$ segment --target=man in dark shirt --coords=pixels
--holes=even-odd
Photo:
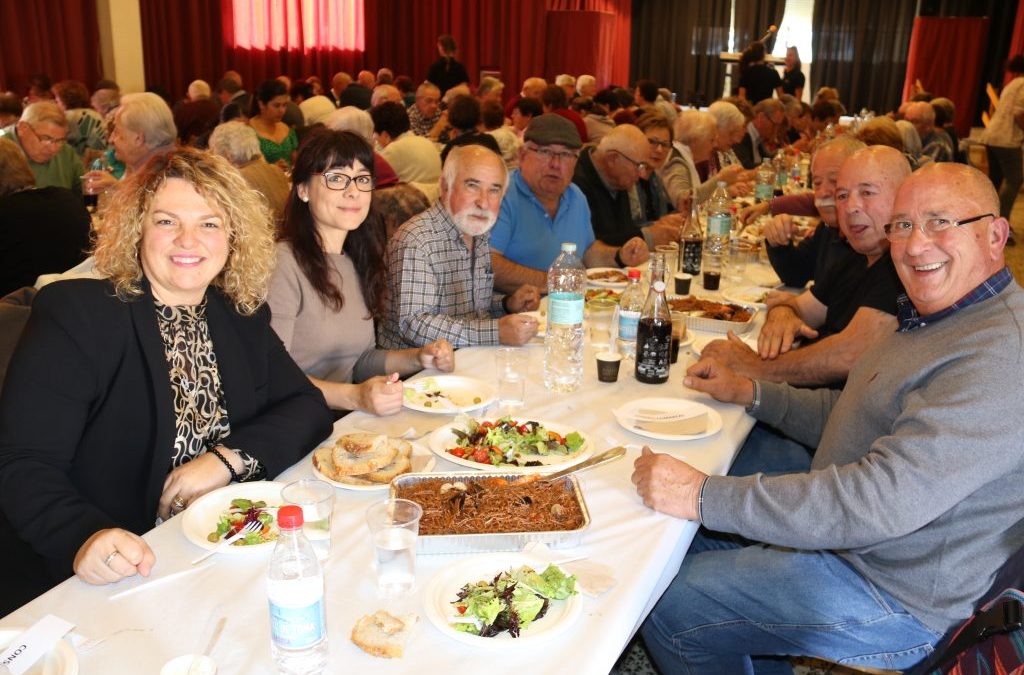
[[[572,180],[582,191],[588,202],[595,238],[617,248],[636,236],[643,237],[649,248],[653,249],[658,244],[678,242],[683,221],[679,214],[669,214],[648,225],[636,225],[641,207],[639,199],[634,203],[630,195],[642,173],[649,171],[648,161],[650,146],[645,135],[634,125],[624,124],[616,127],[603,137],[597,146],[585,149],[580,155]],[[634,218],[634,207],[638,213]]]
[[[745,376],[795,385],[826,385],[844,381],[853,363],[872,345],[896,329],[896,298],[903,290],[890,257],[883,226],[890,220],[896,192],[902,182],[910,173],[910,166],[902,152],[886,146],[872,146],[857,152],[844,162],[837,181],[836,200],[840,228],[854,250],[866,257],[867,267],[852,286],[837,284],[827,275],[810,290],[771,308],[761,333],[757,353],[736,337],[713,342],[702,352]],[[819,340],[797,350],[790,349],[797,338]]]
[[[761,164],[763,159],[770,156],[765,147],[766,142],[774,141],[779,131],[783,129],[786,119],[784,106],[777,99],[765,99],[753,106],[754,118],[747,126],[747,133],[741,141],[732,147],[744,168],[748,170],[758,168]]]

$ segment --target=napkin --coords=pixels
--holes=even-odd
[[[664,421],[652,421],[633,419],[633,428],[660,434],[673,435],[697,435],[707,431],[708,423],[708,414],[704,412],[694,416],[680,420]]]
[[[0,653],[0,666],[9,670],[12,675],[21,675],[48,653],[65,634],[72,630],[74,624],[53,615],[46,615],[45,617],[14,638],[7,649]]]
[[[553,551],[545,544],[537,542],[528,542],[522,552],[549,563],[557,563],[560,568],[576,576],[576,588],[582,593],[591,597],[597,597],[613,587],[617,584],[613,569],[606,565],[586,560],[579,560],[560,564],[559,560],[566,558],[566,554],[557,551]]]
[[[427,435],[446,423],[451,423],[452,419],[451,415],[432,414],[415,411],[405,410],[395,415],[383,417],[376,417],[365,415],[354,421],[354,426],[361,430],[379,434],[383,434],[393,438],[402,438],[408,440],[415,440]]]

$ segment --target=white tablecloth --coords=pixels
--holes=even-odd
[[[580,553],[613,568],[618,584],[599,598],[583,597],[583,616],[567,633],[543,644],[498,652],[470,647],[447,638],[425,619],[419,594],[403,601],[383,601],[376,596],[371,563],[373,552],[364,521],[365,509],[384,494],[336,490],[332,554],[326,565],[326,595],[332,672],[440,672],[607,673],[676,572],[698,525],[655,513],[642,504],[630,481],[633,461],[645,439],[622,429],[608,410],[644,396],[676,396],[703,401],[722,414],[724,429],[707,439],[675,443],[647,441],[655,451],[672,453],[708,473],[724,474],[754,422],[737,406],[720,404],[681,386],[685,363],[693,359],[682,353],[666,385],[644,385],[635,380],[627,360],[616,384],[598,383],[592,347],[586,346],[584,386],[573,394],[551,394],[542,385],[543,346],[538,340],[527,347],[531,360],[523,416],[568,424],[591,436],[599,451],[617,445],[631,446],[626,458],[579,475],[593,521],[579,549],[561,549],[567,553]],[[28,626],[49,612],[76,623],[78,633],[99,642],[78,649],[82,673],[157,673],[163,663],[178,655],[202,651],[218,618],[227,617],[226,629],[212,653],[222,673],[271,674],[268,609],[264,583],[267,556],[220,555],[211,565],[159,583],[157,578],[186,569],[201,550],[184,538],[177,517],[144,535],[158,557],[152,580],[133,578],[105,587],[90,586],[73,577],[0,621],[0,627]],[[422,619],[407,646],[405,659],[394,661],[374,658],[359,650],[348,638],[356,619],[383,607],[393,612],[416,611]],[[384,420],[352,413],[338,422],[341,428],[416,428],[422,434],[448,417],[406,412]],[[495,365],[490,347],[458,350],[456,373],[494,381]],[[416,580],[420,591],[446,565],[463,556],[419,555]],[[308,457],[279,477],[285,481],[312,475]],[[115,599],[112,595],[144,583],[153,586]],[[459,466],[439,458],[437,470],[462,470]]]

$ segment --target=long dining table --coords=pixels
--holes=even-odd
[[[694,361],[694,353],[684,346],[666,384],[646,385],[634,379],[631,360],[623,362],[617,383],[598,382],[594,346],[585,344],[583,385],[573,393],[550,393],[542,383],[544,344],[536,339],[525,347],[529,361],[525,403],[516,417],[557,422],[588,435],[596,452],[621,445],[628,449],[625,458],[577,474],[592,521],[577,548],[557,549],[560,556],[582,555],[611,569],[616,584],[597,597],[584,596],[580,618],[554,638],[520,645],[474,647],[452,639],[425,619],[423,590],[448,567],[469,556],[458,554],[420,554],[416,561],[416,590],[406,598],[390,601],[377,596],[373,565],[374,551],[365,520],[366,509],[388,493],[336,489],[330,556],[324,565],[331,672],[452,672],[607,673],[676,573],[699,524],[652,511],[643,504],[629,478],[642,446],[683,459],[706,473],[725,474],[755,421],[738,406],[719,403],[682,385],[685,366]],[[149,578],[132,577],[108,586],[92,586],[72,577],[1,620],[0,628],[27,627],[50,613],[74,623],[80,673],[159,673],[163,664],[180,655],[203,652],[216,625],[224,617],[223,631],[210,653],[222,673],[275,673],[270,651],[270,629],[265,578],[269,553],[213,556],[212,562],[192,569],[190,561],[204,551],[184,537],[179,515],[144,534],[158,561]],[[722,430],[699,440],[667,442],[641,437],[621,427],[610,410],[643,397],[675,397],[703,402],[722,415]],[[379,609],[418,613],[419,621],[405,647],[404,658],[391,660],[371,657],[349,639],[356,620]],[[416,438],[425,445],[430,432],[453,416],[406,411],[386,419],[355,412],[337,420],[333,436],[353,430],[368,430]],[[455,373],[494,383],[496,376],[494,347],[474,347],[457,350]],[[275,479],[284,482],[314,476],[310,454]],[[468,470],[438,456],[434,472]],[[691,331],[699,344],[720,335]],[[751,336],[764,320],[760,312]],[[481,416],[497,412],[490,407]]]

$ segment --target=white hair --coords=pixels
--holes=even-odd
[[[68,127],[68,122],[64,112],[59,107],[57,104],[51,101],[38,101],[25,107],[20,117],[20,121],[33,125],[43,122],[48,122],[64,128]]]
[[[350,131],[358,135],[368,142],[372,144],[374,126],[373,121],[369,113],[354,106],[346,106],[332,112],[320,120],[327,128],[337,131]]]
[[[375,87],[371,96],[371,108],[388,101],[402,102],[401,92],[395,86],[388,84],[383,84]]]
[[[446,192],[450,192],[458,174],[463,162],[469,160],[484,156],[483,153],[493,156],[501,167],[503,178],[502,196],[503,198],[508,186],[508,171],[501,157],[488,148],[474,144],[453,147],[447,156],[442,169],[441,181],[445,188]]]
[[[248,124],[238,121],[230,121],[216,126],[209,139],[209,147],[210,151],[227,159],[235,166],[240,166],[261,155],[259,141],[256,131]]]
[[[323,120],[326,116],[335,111],[334,104],[325,95],[316,95],[302,101],[299,106],[303,116],[306,126],[311,126]]]
[[[579,76],[576,81],[576,92],[582,95],[582,90],[583,88],[591,85],[596,86],[596,79],[593,75],[585,74]]]
[[[211,89],[209,84],[203,80],[195,80],[188,85],[188,95],[190,100],[207,99],[211,97]]]
[[[688,146],[700,139],[714,140],[718,129],[718,120],[708,112],[696,110],[685,110],[680,113],[675,121],[674,130],[675,139]]]
[[[477,91],[478,95],[482,96],[492,91],[503,89],[505,85],[500,79],[489,76],[481,78]]]
[[[563,86],[576,85],[576,78],[569,74],[558,74],[555,79],[555,84],[558,86]]]
[[[128,94],[122,97],[117,116],[117,124],[143,136],[145,145],[151,149],[175,144],[177,132],[172,113],[166,102],[155,93],[144,92]]]
[[[746,127],[746,119],[742,112],[732,103],[725,101],[716,101],[710,105],[707,112],[714,116],[717,122],[719,131],[726,132],[731,129]]]

